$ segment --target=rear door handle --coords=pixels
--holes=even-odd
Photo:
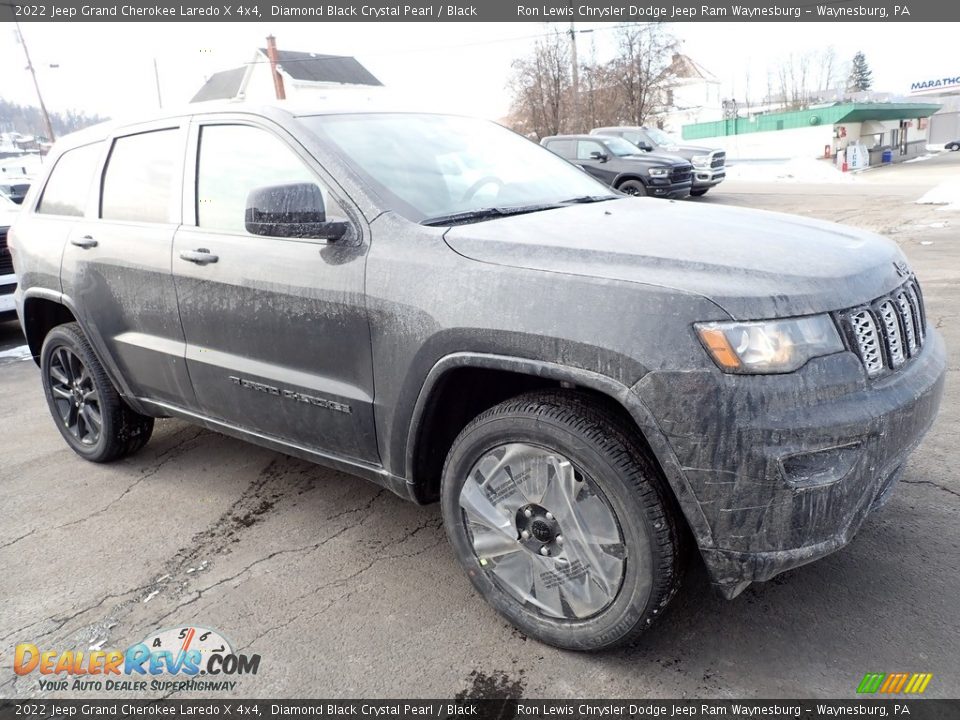
[[[216,263],[219,259],[217,255],[213,254],[207,248],[199,248],[195,250],[185,251],[180,252],[180,259],[200,265],[206,265],[212,263]]]
[[[99,244],[91,235],[86,235],[80,238],[75,238],[70,241],[72,245],[85,249],[90,249],[95,247]]]

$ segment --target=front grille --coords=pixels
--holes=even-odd
[[[7,246],[7,228],[0,228],[0,275],[12,274],[14,272],[11,254]]]
[[[692,180],[693,170],[692,165],[681,165],[672,167],[670,178],[672,183],[680,183],[687,182]]]
[[[925,340],[926,320],[921,291],[915,278],[911,278],[889,295],[876,299],[866,307],[858,307],[842,313],[842,320],[853,348],[859,356],[869,376],[873,378],[886,372],[899,369],[920,352]]]
[[[719,151],[712,154],[711,165],[710,164],[711,169],[715,169],[724,167],[725,163],[725,152]]]

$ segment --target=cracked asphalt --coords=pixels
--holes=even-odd
[[[105,467],[84,463],[66,448],[48,415],[33,362],[0,357],[0,432],[5,450],[0,476],[0,697],[41,696],[36,677],[17,678],[12,670],[14,644],[27,641],[51,649],[125,648],[158,629],[194,625],[219,629],[240,652],[261,654],[260,673],[242,678],[235,694],[250,697],[435,697],[498,695],[534,697],[851,697],[864,672],[933,672],[927,697],[960,696],[960,579],[959,372],[960,364],[960,213],[912,202],[945,178],[960,175],[960,152],[919,163],[871,171],[848,183],[809,185],[787,180],[763,184],[729,181],[702,200],[817,216],[885,232],[903,247],[924,286],[929,318],[946,336],[950,360],[946,394],[939,420],[910,461],[891,503],[869,518],[851,545],[825,559],[753,587],[729,603],[712,595],[701,567],[694,565],[667,614],[633,649],[589,655],[559,651],[527,639],[493,612],[474,592],[446,544],[438,506],[417,507],[363,481],[172,420],[159,420],[153,439],[139,455]],[[0,352],[24,344],[15,323],[0,324]]]

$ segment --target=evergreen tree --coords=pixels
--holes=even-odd
[[[868,65],[863,51],[858,51],[854,56],[852,63],[851,70],[848,82],[848,91],[853,92],[864,91],[869,90],[872,86],[872,72]]]

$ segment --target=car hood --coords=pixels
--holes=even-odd
[[[610,159],[618,161],[637,162],[649,165],[661,166],[662,165],[672,165],[689,164],[685,159],[676,155],[665,154],[653,152],[647,152],[629,156],[619,156]]]
[[[708,297],[736,319],[759,319],[802,315],[849,308],[881,296],[903,281],[895,264],[905,260],[897,245],[878,235],[822,221],[769,212],[644,198],[626,198],[451,227],[445,234],[446,242],[459,254],[478,261],[514,267],[654,285]]]

